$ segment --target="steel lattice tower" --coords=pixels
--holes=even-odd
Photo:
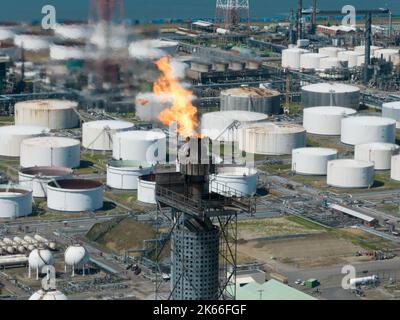
[[[228,30],[235,29],[242,23],[245,24],[247,29],[249,29],[249,0],[217,0],[216,4],[216,8],[215,23],[216,27],[221,26]]]

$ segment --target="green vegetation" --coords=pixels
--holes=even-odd
[[[313,230],[325,230],[329,229],[328,227],[324,227],[308,219],[305,219],[299,216],[290,216],[286,218],[286,219],[294,223],[296,223],[304,227],[305,228]]]
[[[126,218],[95,224],[86,235],[89,240],[93,241],[114,252],[123,253],[126,249],[135,250],[140,250],[144,247],[143,240],[156,239],[156,231],[149,225],[131,218]]]
[[[303,110],[303,108],[300,103],[291,102],[289,105],[289,110],[290,114],[302,114]]]
[[[277,218],[255,219],[240,221],[238,223],[238,238],[244,240],[250,240],[256,238],[280,236],[285,236],[297,234],[308,234],[323,231],[324,229],[316,224],[307,221],[300,218],[295,220],[296,217],[284,217],[282,218]]]

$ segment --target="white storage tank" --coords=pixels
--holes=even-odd
[[[356,160],[369,161],[374,163],[375,170],[390,170],[391,166],[391,159],[393,155],[399,154],[400,147],[396,144],[384,143],[369,143],[367,144],[361,144],[355,146],[355,155],[354,157]]]
[[[4,26],[0,26],[0,41],[2,41],[13,40],[16,34],[15,31],[11,28]]]
[[[310,175],[327,175],[327,166],[328,162],[337,159],[338,152],[336,149],[324,148],[301,148],[297,149],[294,149],[292,153],[292,171],[297,174]]]
[[[166,157],[166,136],[162,131],[135,131],[119,132],[114,135],[113,152],[113,158],[117,160],[144,161],[154,163],[165,161]]]
[[[354,47],[354,51],[357,52],[362,53],[360,54],[365,54],[365,47],[363,44],[362,46],[358,46]],[[370,45],[370,49],[371,55],[374,55],[375,51],[380,50],[378,49],[382,49],[382,47],[372,45],[371,47]]]
[[[201,121],[201,133],[206,136],[213,140],[217,139],[219,137],[218,141],[224,141],[229,142],[238,140],[238,129],[233,129],[226,131],[226,130],[234,121],[239,121],[241,126],[253,123],[264,121],[268,119],[268,115],[261,113],[252,112],[248,111],[220,111],[218,112],[212,112],[203,114]]]
[[[323,48],[319,48],[318,52],[321,54],[326,55],[329,57],[333,58],[337,58],[339,52],[340,52],[345,50],[343,48],[333,47],[321,47]]]
[[[53,265],[54,263],[54,259],[52,253],[47,249],[40,248],[38,249],[34,249],[29,255],[29,278],[31,277],[31,273],[32,269],[36,271],[36,279],[39,279],[39,273],[41,273],[43,267],[46,266]]]
[[[293,149],[305,147],[306,139],[306,131],[303,126],[287,123],[275,123],[265,122],[263,123],[253,124],[240,129],[239,138],[239,148],[246,152],[255,154],[276,155],[282,155],[291,154]]]
[[[396,101],[394,102],[384,103],[382,106],[382,117],[389,118],[396,120],[398,123],[400,120],[400,101]]]
[[[72,168],[80,167],[80,141],[74,139],[59,137],[41,137],[37,138],[33,138],[22,141],[21,148],[20,163],[21,167],[26,168],[38,166],[50,166]]]
[[[15,103],[15,124],[20,125],[35,125],[57,130],[62,129],[74,128],[79,126],[79,118],[77,111],[78,103],[73,101],[48,99],[49,100],[32,100]]]
[[[55,182],[51,182],[48,184],[47,203],[49,209],[65,212],[77,212],[94,211],[103,208],[103,184],[97,181],[78,179],[68,179]]]
[[[68,300],[66,296],[61,292],[57,290],[45,290],[41,289],[32,294],[32,295],[29,299],[29,300],[34,301],[39,301],[37,300],[46,301],[50,301],[57,300],[63,301]]]
[[[75,274],[75,269],[80,268],[84,269],[83,270],[83,275],[85,271],[85,266],[89,261],[90,257],[88,252],[85,247],[82,246],[78,244],[70,246],[66,249],[64,256],[65,264],[65,271],[67,271],[67,266],[69,266],[72,270],[72,276],[76,275]]]
[[[72,178],[73,174],[73,170],[68,168],[56,167],[33,167],[21,169],[19,173],[19,184],[33,190],[33,197],[42,198],[47,198],[47,184],[52,181],[57,181]]]
[[[400,52],[399,48],[385,48],[383,49],[379,49],[374,52],[375,59],[376,58],[382,58],[386,61],[388,62],[390,61],[397,65],[400,63]]]
[[[396,121],[392,119],[373,116],[357,116],[347,118],[342,121],[341,141],[346,144],[354,145],[377,142],[395,143],[396,135]]]
[[[302,87],[302,104],[305,108],[319,106],[339,106],[348,108],[352,108],[358,110],[360,102],[360,89],[354,86],[338,83],[319,83]]]
[[[22,217],[29,216],[32,212],[32,200],[33,202],[32,190],[26,188],[22,186],[16,185],[0,185],[0,218],[12,219]]]
[[[107,186],[115,189],[126,190],[138,190],[138,178],[141,176],[150,174],[154,170],[154,166],[148,162],[132,161],[127,161],[111,160],[107,166]]]
[[[142,176],[138,178],[138,201],[149,204],[156,204],[155,190],[156,188],[156,178],[154,174],[152,174],[148,175]]]
[[[15,125],[13,126],[4,126],[0,127],[0,156],[11,157],[20,157],[20,152],[21,144],[23,140],[44,135],[48,134],[50,131],[48,128],[36,126],[25,126]]]
[[[400,181],[400,155],[396,155],[392,157],[391,162],[391,179],[398,181]]]
[[[229,197],[235,196],[238,197],[245,195],[247,196],[254,195],[257,190],[257,171],[255,168],[239,167],[218,167],[216,174],[210,175],[210,191]]]
[[[289,48],[291,49],[286,49],[282,51],[282,67],[297,70],[301,69],[300,68],[300,61],[302,54],[309,53],[309,51],[304,49],[296,48]]]
[[[88,51],[87,51],[85,43],[65,42],[58,42],[50,45],[50,59],[57,61],[62,61],[74,59],[75,60],[84,60],[94,55]]]
[[[82,125],[82,146],[87,149],[91,150],[104,151],[111,151],[113,147],[113,137],[115,133],[129,130],[134,128],[134,124],[129,122],[116,120],[102,120],[98,121],[87,122]]]
[[[322,135],[341,135],[341,130],[342,120],[347,117],[355,115],[357,112],[355,109],[339,107],[322,106],[320,107],[315,107],[307,108],[303,110],[303,125],[308,133]]]
[[[306,53],[301,55],[300,62],[300,67],[301,69],[310,70],[316,70],[320,69],[320,63],[321,59],[329,58],[328,57],[328,55],[317,53]]]
[[[54,29],[55,35],[56,35],[62,39],[69,40],[85,40],[89,38],[91,34],[93,28],[85,24],[56,24],[55,28]]]
[[[269,114],[277,114],[281,113],[281,95],[279,91],[264,88],[246,87],[240,87],[224,90],[221,93],[220,111],[233,111],[237,110],[242,111],[248,111]]]
[[[142,40],[134,42],[129,45],[129,54],[131,58],[140,59],[157,59],[162,57],[166,55],[173,55],[176,53],[179,43],[174,41],[168,41],[157,39],[145,39],[147,40]]]
[[[51,42],[52,41],[52,37],[43,34],[31,32],[32,33],[24,33],[15,35],[14,40],[14,44],[19,47],[22,48],[22,47],[27,51],[37,52],[44,51],[48,50]]]
[[[335,160],[328,162],[327,179],[327,184],[334,187],[343,188],[367,188],[371,187],[374,183],[374,165],[372,162],[355,160],[351,159],[343,159],[339,160]]]
[[[358,57],[363,56],[364,56],[364,53],[353,51],[344,51],[338,53],[338,59],[342,61],[347,61],[348,63],[348,67],[351,68],[357,67],[358,59]]]
[[[320,70],[324,70],[336,68],[337,69],[342,68],[343,66],[342,62],[337,58],[333,57],[329,57],[325,58],[322,58],[320,61]]]

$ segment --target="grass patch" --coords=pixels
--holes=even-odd
[[[298,224],[304,227],[305,228],[312,230],[327,230],[330,228],[324,227],[311,221],[298,216],[288,216],[286,219],[290,221]]]

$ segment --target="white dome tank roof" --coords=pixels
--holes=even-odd
[[[55,300],[68,300],[66,296],[61,292],[57,290],[53,290],[47,291],[41,289],[33,294],[29,299],[30,300]]]
[[[336,93],[342,93],[359,92],[360,90],[359,88],[354,86],[338,83],[332,83],[334,84],[326,83],[317,83],[319,84],[315,84],[304,86],[301,90],[316,92],[325,93],[329,93],[332,91]]]
[[[338,167],[355,168],[364,168],[373,166],[375,165],[371,162],[367,161],[363,161],[351,159],[338,159],[340,160],[336,160],[329,162],[333,165]]]
[[[37,110],[37,109],[44,110],[59,110],[75,108],[78,106],[78,103],[73,101],[64,100],[50,99],[45,99],[41,100],[30,100],[16,103],[16,108],[19,107],[29,108]]]
[[[138,131],[137,130],[133,131],[119,132],[115,134],[120,138],[123,138],[127,140],[140,141],[150,141],[167,138],[166,137],[166,136],[163,132],[155,131]]]
[[[392,156],[399,154],[400,147],[398,145],[389,143],[368,143],[366,144],[360,144],[355,146],[355,159],[360,160],[373,162],[375,166],[375,170],[389,170],[391,167],[391,160]]]
[[[296,173],[308,175],[326,175],[327,171],[327,165],[328,161],[337,159],[338,152],[336,149],[324,148],[301,148],[297,149],[294,149],[292,153],[292,171]]]
[[[301,148],[295,149],[294,148],[293,153],[309,155],[324,156],[334,155],[337,154],[337,150],[336,149],[328,148],[308,147],[310,148]]]
[[[26,125],[28,126],[20,125],[12,125],[8,126],[1,126],[0,129],[0,136],[3,137],[3,134],[16,135],[16,136],[35,135],[46,134],[50,132],[50,129],[48,128],[37,126],[32,126]]]
[[[102,129],[109,128],[112,130],[118,129],[131,128],[135,125],[132,123],[126,121],[114,120],[100,120],[98,121],[93,121],[84,123],[83,125],[91,128]]]

